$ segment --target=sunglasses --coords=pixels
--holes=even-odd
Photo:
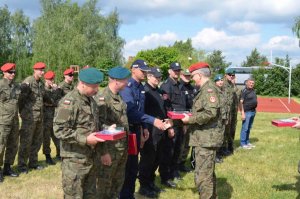
[[[6,71],[10,74],[15,74],[17,72],[15,71]]]
[[[228,74],[228,76],[235,76],[235,74]]]
[[[73,74],[68,74],[68,76],[73,77],[75,75]]]

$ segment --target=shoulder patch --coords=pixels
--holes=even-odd
[[[209,88],[207,91],[208,93],[212,93],[213,91],[213,90]]]
[[[215,101],[216,103],[216,98],[213,96],[210,97],[210,102],[214,103]]]
[[[70,105],[71,101],[67,99],[65,99],[63,103],[63,104],[68,105]]]

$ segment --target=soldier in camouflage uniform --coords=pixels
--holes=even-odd
[[[21,91],[19,85],[14,82],[15,72],[15,63],[6,63],[0,68],[4,75],[0,82],[0,107],[1,111],[0,112],[0,182],[3,182],[4,178],[3,175],[14,177],[18,177],[18,174],[13,171],[10,166],[13,165],[15,157],[17,152],[19,137],[19,129],[18,106],[18,99]],[[3,165],[3,161],[4,153],[5,153],[4,168],[2,172],[1,166]]]
[[[181,120],[185,123],[190,125],[188,129],[190,133],[190,145],[195,147],[196,162],[195,175],[195,183],[201,199],[213,199],[217,198],[216,186],[215,163],[216,150],[220,147],[223,141],[223,132],[221,131],[221,127],[219,123],[221,117],[220,110],[220,104],[218,91],[213,83],[209,78],[210,74],[209,65],[203,62],[198,62],[189,67],[189,69],[192,74],[192,78],[195,82],[196,85],[201,87],[199,92],[194,100],[192,111],[192,116],[185,115],[185,117]]]
[[[221,117],[220,123],[222,127],[222,132],[225,132],[225,126],[227,122],[228,118],[228,101],[226,101],[226,98],[224,92],[224,86],[223,88],[224,82],[223,76],[222,74],[218,74],[214,77],[214,81],[216,86],[219,93],[220,101],[220,106],[222,118]],[[217,151],[216,156],[216,163],[222,163],[223,161],[222,154],[223,156],[222,149],[223,148],[219,148]]]
[[[55,112],[54,123],[54,134],[61,142],[62,172],[62,181],[65,199],[84,198],[96,198],[96,183],[95,150],[94,150],[96,143],[104,141],[101,139],[96,137],[96,132],[99,131],[98,112],[97,105],[92,96],[97,93],[99,84],[103,79],[103,74],[97,68],[88,68],[80,71],[79,76],[79,82],[76,88],[74,89],[61,99]]]
[[[125,175],[125,169],[127,158],[127,135],[125,138],[118,140],[105,142],[103,145],[102,150],[98,150],[98,144],[96,150],[98,160],[96,162],[98,163],[97,174],[97,198],[109,199],[113,199],[118,198],[120,192],[124,181]],[[118,127],[124,127],[125,132],[129,132],[128,120],[126,110],[127,105],[122,99],[119,93],[127,84],[127,80],[130,75],[130,71],[127,69],[121,66],[112,68],[108,71],[109,79],[109,84],[101,93],[99,92],[94,98],[98,105],[99,109],[99,118],[102,129],[112,125],[116,125]]]
[[[53,71],[49,71],[44,74],[45,83],[45,91],[50,98],[52,99],[53,103],[49,103],[45,102],[44,105],[44,118],[43,139],[43,154],[45,154],[46,159],[46,163],[50,165],[54,165],[55,163],[51,157],[51,149],[50,145],[51,141],[51,137],[56,149],[56,157],[60,158],[60,151],[59,140],[54,136],[53,127],[53,121],[55,109],[56,106],[57,108],[57,104],[62,95],[62,90],[58,88],[56,84],[54,83],[55,73]]]
[[[33,76],[29,76],[22,82],[21,87],[20,105],[19,107],[22,120],[22,123],[20,131],[20,141],[18,157],[18,168],[21,173],[28,173],[27,162],[29,158],[28,167],[30,168],[39,170],[44,168],[40,165],[38,165],[38,152],[40,148],[42,143],[43,123],[43,111],[44,97],[48,99],[45,94],[44,84],[41,79],[44,74],[44,70],[46,66],[44,62],[38,62],[33,66],[34,72]]]
[[[64,74],[64,81],[59,84],[59,89],[60,87],[63,91],[63,95],[65,95],[71,91],[72,91],[74,87],[72,83],[73,83],[74,73],[74,69],[66,69],[63,74]]]
[[[230,68],[227,68],[225,72],[224,87],[224,92],[228,107],[226,108],[230,111],[228,111],[228,121],[225,127],[225,138],[222,150],[223,155],[229,155],[233,153],[234,149],[234,139],[237,120],[237,111],[238,103],[236,91],[236,87],[233,80],[235,79],[235,73],[234,69]]]

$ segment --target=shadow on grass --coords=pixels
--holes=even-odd
[[[295,176],[295,177],[297,180],[295,184],[294,183],[286,184],[274,185],[271,187],[277,190],[275,191],[297,191],[297,198],[295,199],[300,199],[300,176]]]
[[[217,178],[217,192],[218,198],[222,198],[227,199],[231,198],[233,190],[233,187],[228,183],[226,178]]]

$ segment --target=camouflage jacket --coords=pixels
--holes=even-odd
[[[54,117],[55,107],[57,107],[59,101],[63,95],[63,90],[59,88],[55,89],[54,89],[50,87],[45,86],[45,94],[51,99],[50,102],[44,102],[44,120],[51,122],[52,122]]]
[[[216,88],[219,94],[220,103],[220,107],[221,119],[220,121],[223,125],[227,123],[227,121],[229,118],[228,102],[225,97],[225,92],[224,94],[223,88],[220,88],[216,86]]]
[[[211,80],[208,80],[201,88],[199,92],[194,99],[192,110],[192,115],[189,120],[189,125],[188,130],[190,133],[190,140],[189,144],[192,146],[211,147],[218,147],[222,145],[223,141],[223,133],[219,122],[221,119],[219,94],[217,88]]]
[[[63,97],[65,95],[74,89],[74,88],[73,84],[69,84],[64,81],[62,82],[58,85],[60,89],[61,88],[63,91]]]
[[[44,83],[41,80],[37,81],[33,76],[29,76],[22,82],[21,87],[20,105],[19,107],[22,120],[28,120],[39,121],[43,119],[43,105],[44,97],[47,98],[45,95]]]
[[[97,105],[93,98],[85,96],[80,94],[77,88],[73,90],[61,99],[57,108],[55,111],[55,115],[53,123],[54,133],[57,138],[61,140],[61,156],[64,157],[89,158],[91,158],[93,154],[93,148],[86,144],[86,139],[88,135],[99,130],[98,126],[98,112]]]
[[[0,124],[11,125],[13,122],[13,120],[18,119],[18,103],[19,97],[21,92],[20,85],[16,83],[5,78],[1,79],[0,82]]]
[[[124,102],[119,94],[113,94],[109,88],[110,87],[106,87],[103,91],[104,92],[98,92],[98,93],[94,98],[98,106],[99,112],[99,122],[101,126],[100,130],[101,129],[116,124],[117,127],[124,127],[125,132],[129,132],[129,127],[127,115],[126,111],[127,109],[127,104]],[[103,143],[103,148],[101,151],[102,155],[106,153],[107,153],[115,148],[119,148],[121,149],[125,147],[127,148],[127,139],[125,138],[118,141],[111,141]]]

